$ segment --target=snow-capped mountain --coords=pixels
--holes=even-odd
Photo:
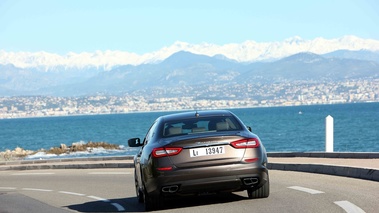
[[[114,94],[139,90],[154,92],[154,88],[168,87],[210,85],[247,84],[251,82],[262,83],[305,81],[317,82],[379,78],[379,41],[359,38],[352,36],[346,36],[339,39],[331,39],[317,38],[313,40],[304,40],[299,37],[295,37],[279,42],[271,42],[261,43],[253,41],[249,41],[239,44],[218,45],[205,43],[201,44],[191,44],[183,42],[177,42],[170,46],[164,47],[157,51],[140,55],[133,53],[118,51],[98,51],[91,53],[86,52],[61,55],[45,52],[7,52],[0,49],[0,96],[37,95],[47,95],[74,96],[101,93]]]
[[[221,45],[207,43],[197,44],[191,44],[184,42],[176,42],[170,46],[164,47],[157,51],[140,55],[134,53],[119,51],[98,51],[91,53],[87,52],[77,53],[72,52],[65,55],[60,55],[43,51],[39,52],[8,52],[0,49],[0,64],[4,65],[11,64],[19,68],[30,68],[35,67],[47,71],[60,69],[81,69],[90,67],[102,70],[110,70],[115,67],[122,65],[135,65],[155,63],[161,62],[176,52],[183,51],[210,56],[221,55],[238,62],[250,62],[272,60],[278,59],[302,52],[309,52],[317,54],[324,54],[339,50],[348,50],[355,51],[360,50],[379,51],[379,41],[377,40],[359,38],[355,36],[345,36],[341,38],[334,39],[316,38],[312,40],[305,40],[297,36],[278,42],[258,42],[250,40],[239,44],[236,43]]]

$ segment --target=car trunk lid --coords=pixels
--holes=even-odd
[[[237,149],[230,145],[231,142],[243,139],[243,137],[238,135],[232,136],[218,136],[212,137],[194,138],[190,138],[177,141],[169,143],[167,146],[172,147],[182,147],[181,153],[177,155],[169,156],[170,161],[174,166],[178,168],[197,167],[204,167],[208,166],[221,165],[232,164],[237,163],[241,161],[245,153],[245,149]]]

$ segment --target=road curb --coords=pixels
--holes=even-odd
[[[80,158],[54,159],[32,160],[26,160],[3,162],[0,163],[0,170],[28,170],[51,169],[84,169],[107,168],[133,168],[134,166],[132,162],[133,156],[116,156],[114,157],[102,157]],[[115,161],[121,161],[119,162],[113,162]]]
[[[8,161],[0,162],[0,166],[3,165],[10,165],[29,164],[33,164],[50,163],[54,163],[73,162],[84,162],[89,161],[91,162],[96,161],[100,161],[119,160],[132,160],[133,158],[133,156],[110,156],[108,157],[93,157],[85,158],[87,157],[79,158],[68,158],[48,159],[44,159],[26,160],[22,160]]]
[[[35,165],[15,166],[10,166],[4,169],[0,169],[1,170],[32,170],[53,169],[88,169],[109,168],[132,168],[135,166],[131,163],[93,163],[89,164],[77,164],[57,165],[52,164],[46,165]]]
[[[269,157],[277,157],[281,158],[294,157],[303,157],[308,158],[306,157],[313,158],[338,158],[359,159],[375,159],[379,158],[379,152],[271,152],[267,153],[268,158]]]
[[[355,178],[362,179],[366,180],[379,181],[379,170],[366,168],[361,168],[342,166],[329,165],[311,164],[294,164],[272,163],[268,163],[268,169],[276,170],[291,171],[303,172],[323,174]]]
[[[361,168],[348,166],[334,165],[319,164],[315,164],[278,163],[279,162],[272,163],[268,162],[268,169],[276,170],[291,171],[305,172],[339,176],[355,178],[362,179],[366,180],[379,181],[379,170],[372,168]],[[268,157],[279,158],[329,158],[352,159],[379,159],[379,152],[271,152],[266,154]]]

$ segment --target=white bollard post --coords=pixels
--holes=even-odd
[[[325,151],[328,152],[333,152],[334,150],[334,124],[333,117],[329,115],[326,118],[326,125],[325,147]]]

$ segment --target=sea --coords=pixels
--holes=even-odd
[[[239,108],[229,109],[241,119],[246,125],[251,127],[253,132],[258,135],[268,152],[325,152],[325,133],[326,119],[329,115],[333,117],[334,135],[334,152],[379,152],[379,103],[352,103],[348,104],[314,105],[279,107]],[[5,119],[0,120],[0,151],[11,150],[20,147],[26,150],[47,150],[53,147],[58,147],[62,144],[71,145],[72,143],[105,142],[120,145],[120,150],[95,149],[87,152],[82,152],[59,155],[49,155],[43,152],[39,152],[24,159],[30,159],[90,157],[107,156],[130,156],[135,154],[139,148],[129,148],[126,140],[137,137],[143,138],[153,121],[158,117],[172,112],[145,112],[140,113],[93,115],[54,117]]]

